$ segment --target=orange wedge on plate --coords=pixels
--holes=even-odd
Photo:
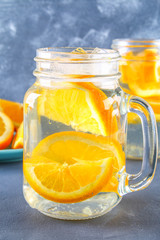
[[[70,83],[66,83],[58,83],[58,86],[54,85],[52,91],[48,89],[43,90],[38,100],[38,110],[39,114],[55,121],[60,122],[66,125],[71,126],[74,130],[93,133],[93,134],[106,136],[111,135],[118,130],[117,124],[117,120],[118,116],[114,115],[112,103],[109,102],[107,97],[101,90],[94,86],[94,84],[85,82]]]
[[[0,149],[4,149],[8,147],[10,144],[12,140],[14,131],[14,126],[12,120],[4,113],[0,112]]]
[[[9,116],[11,120],[12,120],[15,127],[15,129],[19,129],[18,128],[23,120],[23,105],[21,103],[10,101],[4,99],[0,99],[0,111],[4,113],[8,116]]]
[[[12,148],[15,149],[23,148],[23,121],[18,129],[16,134],[13,139],[12,144]]]
[[[120,163],[124,154],[119,143],[114,141],[107,137],[97,136],[91,134],[79,132],[74,132],[62,132],[53,134],[43,139],[34,149],[31,157],[24,160],[23,168],[25,177],[32,188],[39,194],[45,198],[60,203],[75,203],[92,197],[101,191],[112,180],[113,172],[118,171],[121,164],[121,166],[125,163]]]

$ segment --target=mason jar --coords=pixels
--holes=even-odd
[[[115,39],[112,43],[112,48],[119,51],[121,56],[120,65],[121,78],[120,79],[120,85],[125,92],[135,95],[142,98],[148,102],[151,106],[154,111],[156,118],[158,130],[159,142],[160,144],[160,40],[147,40],[125,39]],[[127,154],[128,158],[135,158],[135,154],[137,155],[137,159],[142,159],[143,150],[142,137],[142,131],[140,122],[140,118],[136,115],[132,113],[128,115],[128,122],[129,126],[128,133],[128,145]],[[158,156],[160,156],[160,147]]]
[[[36,80],[32,87],[26,92],[24,100],[24,158],[23,162],[24,182],[23,186],[24,196],[30,206],[49,216],[62,219],[85,219],[100,216],[108,212],[119,203],[123,195],[142,189],[148,186],[152,180],[155,172],[157,155],[157,136],[155,118],[152,110],[147,102],[138,97],[133,96],[126,93],[120,88],[119,81],[120,76],[119,69],[119,53],[114,50],[85,48],[87,49],[63,48],[43,48],[37,50],[36,60],[36,69],[34,73]],[[142,170],[137,174],[127,174],[126,169],[127,124],[126,119],[128,112],[134,112],[140,117],[142,124],[144,142]]]

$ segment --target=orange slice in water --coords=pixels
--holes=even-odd
[[[4,99],[0,99],[0,111],[3,112],[10,117],[10,118],[13,122],[15,127],[15,129],[19,129],[18,128],[23,120],[23,105],[21,103],[10,101]]]
[[[58,87],[55,86],[52,90],[48,89],[43,90],[38,100],[38,110],[39,114],[44,116],[55,121],[60,122],[66,125],[70,126],[77,131],[89,132],[98,135],[108,136],[114,133],[118,130],[117,123],[117,119],[113,112],[113,107],[107,100],[107,96],[100,90],[91,83],[82,82],[74,83],[66,83],[58,83]]]
[[[157,50],[153,49],[147,49],[143,51],[136,54],[129,52],[124,55],[120,64],[120,70],[122,74],[121,82],[123,83],[127,83],[129,87],[130,93],[144,98],[148,97],[159,96],[160,94],[160,59]]]
[[[126,53],[122,58],[120,65],[120,70],[122,74],[121,80],[122,86],[126,92],[144,98],[150,104],[153,109],[155,114],[156,114],[156,120],[159,121],[160,119],[160,112],[159,108],[160,100],[159,95],[160,97],[160,59],[158,51],[155,49],[144,49],[146,50],[140,52],[136,54],[132,52],[131,51]],[[128,123],[131,124],[135,124],[140,123],[140,119],[137,115],[133,113],[129,113],[128,116]],[[128,89],[122,84],[128,84]]]
[[[37,145],[33,151],[31,158],[25,159],[23,167],[25,177],[32,188],[43,197],[50,200],[61,203],[75,203],[92,197],[101,191],[112,180],[112,176],[113,171],[117,170],[118,157],[123,155],[123,152],[119,144],[107,137],[97,136],[86,133],[78,132],[62,132],[60,133],[56,133],[45,138]]]
[[[1,112],[0,113],[0,149],[4,149],[7,148],[10,144],[11,143],[14,131],[14,126],[12,120],[5,114]]]

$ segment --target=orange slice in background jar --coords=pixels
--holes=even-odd
[[[23,166],[24,174],[31,187],[39,194],[45,198],[60,203],[76,203],[92,197],[102,191],[111,190],[113,179],[113,172],[118,171],[117,167],[119,164],[124,165],[124,153],[120,144],[114,140],[113,141],[108,137],[96,136],[92,134],[70,131],[72,132],[62,132],[53,134],[47,137],[40,142],[33,151],[31,158],[25,159]]]
[[[129,88],[129,93],[145,98],[146,97],[159,96],[160,94],[160,61],[156,61],[160,59],[160,58],[156,49],[146,49],[143,51],[135,54],[131,52],[129,52],[125,55],[122,58],[121,64],[120,66],[120,70],[122,73],[122,80],[121,78],[122,83],[127,83]]]
[[[129,89],[125,89],[125,91],[131,94],[136,95],[145,99],[150,104],[154,111],[157,120],[160,119],[160,113],[159,109],[160,101],[159,95],[160,97],[160,57],[157,50],[155,49],[145,49],[145,50],[135,54],[131,51],[122,56],[122,60],[120,66],[120,70],[122,74],[121,81],[122,85],[127,84]],[[128,118],[128,122],[134,124],[134,123],[138,123],[140,121],[139,117],[135,114],[133,113],[129,113]]]
[[[132,51],[130,51],[126,53],[122,56],[119,66],[121,74],[121,78],[120,80],[122,84],[128,84],[130,80],[131,81],[133,78],[135,82],[135,76],[133,75],[129,75],[131,74],[131,71],[134,75],[135,73],[132,69],[132,63],[133,62],[129,61],[133,59],[133,55]]]
[[[110,106],[106,95],[92,83],[84,82],[66,83],[62,83],[58,83],[57,87],[51,89],[44,89],[41,94],[38,101],[38,111],[39,115],[44,116],[54,121],[59,122],[72,127],[75,131],[89,132],[93,134],[107,136],[114,134],[118,131],[118,127],[117,123],[118,119],[118,116],[114,115],[112,103]]]
[[[151,106],[155,114],[157,122],[158,121],[160,121],[160,96],[156,96],[154,97],[144,98]]]

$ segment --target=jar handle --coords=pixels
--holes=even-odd
[[[158,150],[158,145],[157,128],[155,116],[153,111],[150,105],[144,100],[138,97],[134,96],[130,96],[129,100],[127,103],[127,112],[130,112],[135,113],[140,117],[142,126],[143,140],[143,159],[141,169],[139,173],[135,174],[126,174],[126,176],[122,177],[122,181],[123,183],[119,185],[121,186],[125,186],[124,188],[120,186],[120,194],[123,195],[130,192],[141,190],[147,187],[151,182],[154,176],[157,162]]]

